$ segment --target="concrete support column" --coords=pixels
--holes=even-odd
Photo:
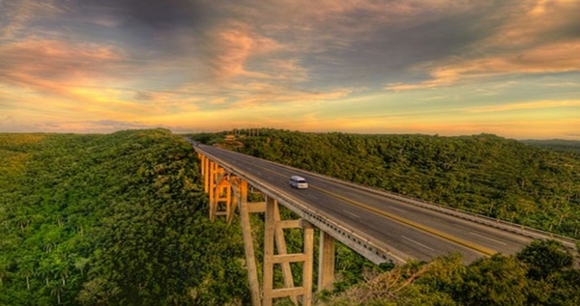
[[[313,264],[314,242],[314,228],[310,222],[303,220],[304,240],[304,250],[305,260],[303,266],[303,283],[302,285],[304,293],[302,299],[302,306],[310,306],[312,303],[313,272]]]
[[[243,237],[246,262],[253,306],[264,305],[272,305],[274,299],[288,297],[296,305],[300,304],[308,306],[312,304],[314,241],[314,228],[312,224],[302,219],[292,220],[282,220],[278,204],[275,199],[267,196],[265,202],[253,203],[248,203],[249,184],[243,179],[228,171],[202,154],[198,154],[201,161],[201,171],[204,178],[204,190],[209,194],[209,217],[212,222],[219,215],[225,215],[228,224],[233,220],[236,208],[238,206]],[[319,275],[319,288],[325,287],[334,281],[334,240],[322,232],[321,237],[321,243]],[[262,287],[260,288],[251,228],[250,214],[265,212]],[[288,253],[283,229],[301,228],[303,232],[303,251],[296,253]],[[302,264],[302,284],[295,288],[291,267],[292,263]],[[274,283],[274,267],[280,264],[284,285],[277,288]]]
[[[320,233],[319,258],[318,285],[318,291],[325,290],[331,290],[333,284],[335,280],[335,239],[331,236],[321,230]]]
[[[277,253],[279,255],[287,255],[287,246],[285,240],[283,227],[279,226],[275,226],[275,238]],[[294,286],[293,276],[291,271],[290,262],[282,262],[281,265],[284,280],[285,288],[293,288]],[[274,219],[278,225],[280,223],[281,219],[279,211],[279,207],[276,202],[274,206]],[[293,303],[296,304],[298,303],[296,295],[291,295],[290,297]]]
[[[277,201],[267,196],[265,205],[266,209],[264,245],[263,291],[263,305],[267,306],[272,305],[273,299],[277,298],[288,297],[297,305],[300,296],[302,305],[311,305],[312,301],[312,295],[314,235],[314,229],[311,223],[304,220],[281,220]],[[298,253],[288,254],[283,231],[286,228],[301,228],[303,231],[303,253]],[[295,288],[290,263],[303,262],[303,270],[302,285]],[[284,288],[274,288],[273,278],[274,264],[280,264],[284,278]],[[275,246],[277,250],[275,254]]]
[[[252,236],[250,217],[247,200],[248,190],[248,183],[242,179],[239,186],[239,197],[238,199],[240,215],[240,223],[241,223],[244,245],[245,254],[251,293],[252,305],[257,306],[261,305],[259,283]]]
[[[211,162],[207,156],[204,160],[204,166],[205,170],[204,177],[204,190],[207,194],[209,192],[209,188],[211,175]]]
[[[215,221],[215,213],[217,210],[216,192],[215,183],[217,173],[217,164],[212,161],[210,161],[209,166],[208,176],[209,182],[208,186],[209,192],[209,217],[211,221]]]
[[[266,197],[266,211],[265,222],[264,245],[263,290],[263,306],[271,306],[273,301],[273,284],[274,252],[275,221],[274,216],[274,208],[276,204],[275,200],[269,197]]]

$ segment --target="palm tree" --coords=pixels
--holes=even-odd
[[[27,290],[30,290],[30,284],[29,277],[33,275],[34,275],[34,271],[30,268],[28,267],[26,267],[21,270],[21,274],[26,278]]]
[[[63,283],[57,280],[50,282],[51,294],[52,295],[54,296],[55,294],[57,297],[57,303],[60,304],[61,304],[61,295],[63,294],[66,287]]]

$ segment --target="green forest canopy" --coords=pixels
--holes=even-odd
[[[233,302],[242,303],[248,300],[246,273],[241,263],[243,248],[240,230],[220,222],[210,223],[206,213],[207,199],[201,186],[197,159],[188,143],[165,129],[142,131],[125,131],[107,135],[39,134],[0,134],[0,258],[0,305],[222,305]]]
[[[210,223],[207,217],[207,197],[202,191],[198,160],[182,138],[162,129],[139,131],[124,131],[106,135],[40,134],[0,134],[0,283],[0,305],[247,305],[249,299],[240,228],[220,222]],[[381,135],[315,134],[263,129],[259,136],[240,138],[236,142],[223,143],[224,133],[192,135],[197,139],[254,155],[364,184],[484,213],[572,235],[578,227],[578,158],[574,155],[534,148],[491,135],[464,137],[440,137],[417,135]],[[536,242],[516,256],[484,258],[467,267],[461,265],[456,254],[427,263],[412,263],[378,275],[380,270],[342,246],[337,249],[337,268],[341,281],[336,284],[336,294],[321,294],[317,303],[322,305],[391,304],[410,305],[423,304],[454,305],[480,302],[492,305],[543,304],[577,305],[579,300],[580,273],[571,267],[572,256],[555,242]],[[372,280],[352,287],[363,278],[363,270],[378,276]],[[300,246],[299,235],[289,235],[289,248]],[[396,291],[380,289],[381,284],[393,284]],[[252,221],[259,230],[261,219],[255,217]],[[510,296],[501,292],[517,292]]]

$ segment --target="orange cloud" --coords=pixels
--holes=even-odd
[[[25,27],[28,22],[38,16],[47,16],[56,14],[62,12],[62,10],[48,1],[22,0],[17,1],[5,1],[1,2],[2,11],[0,13],[0,19],[4,19],[5,24],[0,27],[0,40],[13,38]]]
[[[508,17],[495,33],[471,46],[461,57],[453,56],[436,62],[422,63],[415,66],[414,71],[426,71],[430,74],[431,79],[418,83],[389,83],[383,89],[398,91],[435,88],[487,77],[509,74],[552,73],[558,73],[574,71],[580,71],[580,40],[577,35],[572,35],[570,29],[578,26],[578,18],[577,13],[580,8],[580,2],[567,0],[551,1],[538,0],[520,2],[505,13]]]
[[[419,83],[412,84],[398,83],[390,83],[385,86],[386,90],[402,91],[407,90],[435,88],[442,86],[446,86],[465,81],[469,81],[474,78],[478,78],[518,73],[557,73],[575,71],[580,71],[580,40],[574,41],[560,42],[542,45],[538,47],[515,53],[511,53],[472,59],[452,58],[437,64],[430,68],[430,72],[432,79]]]
[[[0,81],[11,84],[16,84],[35,87],[40,90],[53,91],[58,88],[62,88],[63,83],[83,84],[87,81],[110,76],[109,72],[118,65],[124,57],[123,52],[110,46],[105,46],[93,44],[73,44],[55,40],[29,39],[0,45]]]
[[[283,85],[260,82],[252,82],[248,83],[231,85],[229,89],[237,91],[232,95],[236,97],[236,101],[229,106],[235,109],[239,107],[244,108],[259,106],[264,107],[270,105],[275,107],[282,103],[292,103],[295,105],[303,105],[315,102],[320,102],[339,99],[347,96],[354,92],[354,89],[348,88],[335,88],[324,91],[309,91]]]
[[[251,31],[248,25],[240,23],[232,23],[217,29],[211,50],[212,54],[212,66],[215,76],[220,79],[225,79],[237,76],[252,76],[252,72],[247,70],[245,66],[248,60],[253,57],[270,53],[281,49],[281,45],[273,39],[260,35],[255,32]]]
[[[543,101],[538,101],[518,103],[514,103],[498,105],[475,107],[467,108],[466,112],[477,113],[498,112],[529,109],[556,108],[565,107],[580,107],[580,100],[541,100]]]

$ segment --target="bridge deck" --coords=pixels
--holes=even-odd
[[[253,178],[269,188],[279,191],[338,223],[343,227],[388,247],[401,259],[413,258],[426,261],[453,251],[462,253],[466,264],[478,258],[495,253],[514,254],[530,243],[533,238],[459,218],[451,215],[409,204],[338,180],[332,179],[309,172],[277,164],[253,157],[209,146],[200,145],[195,148],[226,162],[237,171]],[[291,188],[288,181],[291,175],[299,175],[307,179],[310,188],[300,190]]]

